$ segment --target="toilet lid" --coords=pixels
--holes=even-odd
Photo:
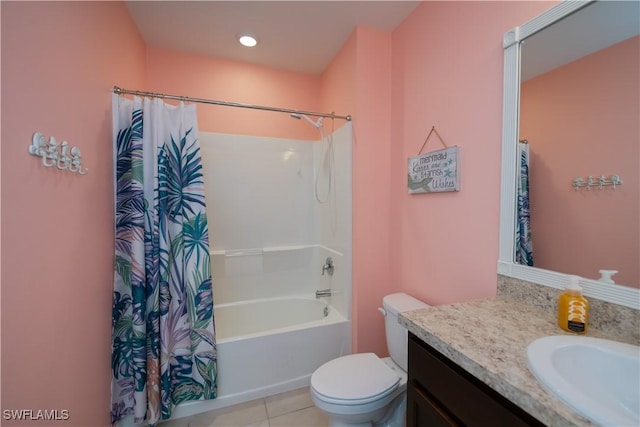
[[[324,396],[329,400],[342,402],[345,404],[354,403],[366,403],[371,400],[377,399],[395,390],[400,380],[399,376],[392,370],[377,356],[373,353],[359,353],[345,356],[329,361],[316,370],[311,377],[311,385],[316,392]]]

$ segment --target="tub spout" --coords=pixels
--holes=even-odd
[[[332,294],[331,289],[327,289],[323,290],[317,290],[315,294],[316,298],[325,297],[330,297]]]

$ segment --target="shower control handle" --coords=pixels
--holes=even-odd
[[[331,257],[327,257],[325,263],[322,268],[322,275],[324,275],[326,270],[326,272],[330,275],[328,276],[332,276],[334,272],[334,268],[333,261]]]

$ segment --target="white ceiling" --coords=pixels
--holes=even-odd
[[[272,68],[315,74],[320,74],[337,54],[357,25],[390,32],[404,20],[420,2],[399,0],[386,1],[235,1],[127,1],[127,6],[145,42],[150,46],[158,47],[268,66]],[[236,39],[236,35],[242,32],[250,32],[258,36],[259,42],[258,47],[250,48],[241,46]]]

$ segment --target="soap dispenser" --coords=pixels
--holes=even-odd
[[[569,274],[567,284],[564,292],[559,296],[558,305],[558,324],[564,331],[582,334],[587,332],[589,302],[582,295],[582,289],[579,284],[580,277]]]

